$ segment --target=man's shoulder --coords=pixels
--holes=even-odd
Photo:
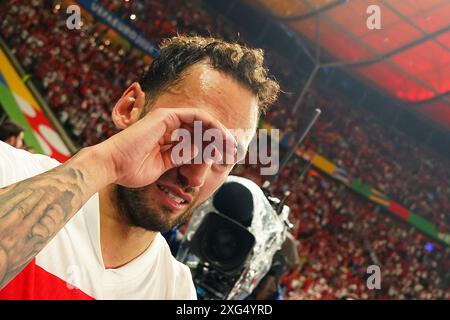
[[[6,186],[52,169],[60,164],[57,160],[45,155],[33,154],[23,150],[15,148],[1,141],[0,142],[0,186]]]
[[[177,260],[172,254],[169,246],[165,238],[159,233],[157,235],[157,240],[160,244],[160,251],[161,249],[163,255],[166,260],[165,263],[169,264],[173,271],[175,272],[174,275],[184,277],[187,273],[190,277],[190,272],[188,267],[184,264]]]
[[[195,289],[191,273],[189,267],[177,260],[172,254],[169,246],[167,242],[164,237],[160,234],[158,234],[159,240],[161,243],[161,249],[166,260],[166,263],[169,264],[171,270],[174,283],[176,287],[176,297],[173,297],[173,299],[196,299]]]

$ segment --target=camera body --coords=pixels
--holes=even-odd
[[[190,267],[199,299],[241,300],[249,296],[272,266],[272,259],[285,240],[288,227],[289,208],[283,205],[278,211],[279,200],[272,197],[267,197],[258,185],[248,179],[235,176],[229,176],[224,184],[216,193],[194,212],[178,251],[177,259],[186,264]]]

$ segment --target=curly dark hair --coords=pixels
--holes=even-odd
[[[229,75],[253,92],[257,98],[260,114],[265,112],[268,106],[276,101],[280,88],[278,83],[268,76],[268,71],[264,64],[264,53],[262,49],[254,49],[235,43],[231,43],[211,37],[189,36],[177,36],[163,40],[161,44],[159,54],[152,63],[140,82],[142,88],[147,94],[148,101],[152,102],[163,91],[180,82],[185,70],[195,64],[207,60],[213,68]]]

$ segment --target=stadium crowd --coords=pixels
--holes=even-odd
[[[309,97],[298,113],[297,118],[286,121],[288,116],[286,108],[275,108],[267,116],[268,123],[272,123],[290,133],[294,132],[298,126],[297,120],[301,121],[311,114],[313,108],[319,107],[323,112],[314,128],[304,143],[304,149],[311,149],[324,156],[346,171],[349,179],[360,179],[367,184],[380,190],[394,200],[416,213],[424,216],[438,226],[440,232],[449,232],[450,220],[450,168],[448,161],[422,145],[418,144],[395,128],[386,128],[372,115],[362,108],[355,108],[335,97],[333,103],[311,90]]]
[[[61,6],[55,7],[41,0],[30,1],[11,1],[0,6],[1,26],[1,34],[21,63],[26,72],[32,75],[32,79],[40,89],[48,103],[53,109],[77,145],[84,146],[97,143],[114,132],[114,125],[109,121],[111,108],[118,97],[117,94],[134,79],[144,72],[145,65],[141,54],[135,50],[126,51],[109,40],[101,37],[108,29],[99,22],[86,23],[86,28],[69,30],[66,26],[65,13]]]
[[[450,293],[450,248],[440,245],[431,252],[423,248],[429,240],[412,227],[382,212],[375,205],[348,191],[344,185],[319,173],[313,169],[309,169],[306,174],[299,176],[298,164],[294,161],[280,173],[280,178],[274,182],[274,193],[280,197],[284,189],[292,191],[286,202],[291,208],[291,221],[295,224],[292,232],[299,243],[298,251],[301,263],[282,279],[286,299],[450,299]],[[367,269],[369,265],[379,265],[382,277],[380,290],[369,290],[366,283],[368,275]],[[248,178],[261,185],[264,181],[260,175],[258,166],[247,165],[236,168],[234,173]]]
[[[208,35],[211,28],[215,25],[212,18],[199,9],[201,2],[197,0],[191,1],[184,1],[180,0],[170,1],[151,0],[147,1],[131,1],[115,0],[111,1],[103,0],[99,0],[100,3],[125,21],[127,21],[155,43],[159,43],[163,39],[174,35],[178,32],[187,34]]]
[[[286,296],[290,298],[340,298],[349,294],[362,298],[450,298],[448,273],[438,271],[449,270],[449,250],[435,243],[439,250],[430,253],[423,248],[427,239],[415,230],[379,212],[377,208],[346,190],[344,186],[310,169],[305,177],[293,180],[289,172],[283,171],[275,189],[289,188],[294,194],[288,199],[296,226],[294,233],[300,241],[299,252],[303,260],[302,265],[284,278]],[[0,4],[0,34],[13,52],[79,147],[97,143],[115,132],[110,116],[110,112],[119,93],[134,80],[138,79],[147,66],[140,51],[123,47],[107,36],[108,28],[94,19],[85,19],[81,30],[67,30],[64,9],[54,1],[42,0],[9,0]],[[316,93],[313,88],[298,112],[293,117],[290,110],[296,95],[286,95],[266,114],[266,120],[294,137],[299,124],[314,107],[321,107],[323,115],[304,143],[304,148],[315,150],[346,170],[349,178],[359,178],[436,224],[441,232],[450,232],[450,170],[446,160],[392,128],[385,128],[371,115],[351,106],[344,98],[329,100]],[[219,35],[227,39],[236,38],[237,31],[227,25],[222,17],[213,20],[201,7],[201,1],[170,1],[152,0],[126,3],[118,0],[109,1],[101,0],[104,5],[132,24],[155,43],[178,32]],[[269,65],[286,91],[298,91],[301,81],[293,76],[289,65],[275,53],[268,51]],[[383,286],[381,291],[368,291],[365,282],[365,268],[375,261],[383,268]],[[262,182],[252,167],[240,167],[241,174],[251,176],[256,182]],[[291,166],[288,170],[297,170]]]

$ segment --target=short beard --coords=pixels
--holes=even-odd
[[[116,202],[118,208],[119,214],[125,222],[130,226],[142,228],[149,231],[158,232],[164,232],[168,231],[174,227],[187,221],[191,216],[196,207],[190,207],[183,213],[174,219],[169,218],[171,212],[169,208],[162,206],[160,210],[147,206],[145,201],[146,187],[140,188],[128,188],[117,184],[114,188],[113,194],[114,202]]]

